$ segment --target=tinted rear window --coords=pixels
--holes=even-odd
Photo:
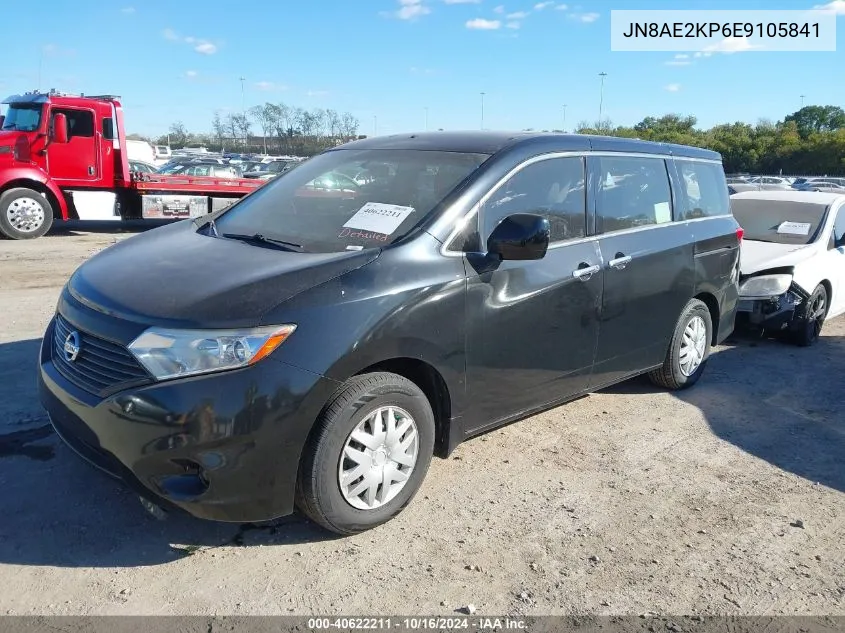
[[[730,214],[730,201],[723,170],[720,164],[680,159],[674,160],[681,180],[681,190],[678,197],[679,217],[687,219],[725,215]]]
[[[807,244],[816,240],[824,223],[828,208],[826,205],[788,201],[779,201],[752,199],[741,199],[733,198],[732,203],[732,211],[737,221],[744,230],[744,240],[759,241],[786,244]]]

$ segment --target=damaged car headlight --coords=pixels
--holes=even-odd
[[[748,298],[765,298],[779,296],[785,293],[789,289],[792,282],[792,275],[786,274],[774,274],[770,275],[760,275],[749,278],[740,285],[739,292],[741,297]]]
[[[297,326],[290,324],[235,330],[187,330],[156,328],[149,328],[128,346],[129,350],[145,368],[159,380],[207,373],[239,368],[254,364],[269,355],[292,334]]]

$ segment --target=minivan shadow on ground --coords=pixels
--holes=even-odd
[[[781,469],[845,493],[845,466],[842,461],[845,450],[845,416],[843,412],[842,378],[845,374],[845,339],[840,336],[823,336],[814,347],[802,348],[773,340],[757,338],[738,332],[712,357],[700,381],[691,389],[675,392],[673,396],[700,409],[715,435],[748,453]],[[646,377],[640,377],[607,389],[604,393],[639,394],[660,392]]]
[[[36,385],[36,364],[40,339],[0,344],[0,483],[3,517],[0,521],[0,564],[43,565],[65,567],[122,567],[156,565],[173,561],[199,548],[227,545],[292,544],[325,540],[333,536],[295,515],[264,527],[200,521],[187,516],[173,514],[165,521],[158,521],[144,510],[135,494],[82,460],[57,437],[38,401]]]

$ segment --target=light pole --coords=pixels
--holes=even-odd
[[[602,126],[603,108],[603,98],[604,80],[608,73],[602,72],[599,75],[601,79],[600,93],[599,116],[598,122],[600,127]]]
[[[373,116],[374,126],[374,131],[373,135],[376,136],[378,135],[378,128],[377,119],[377,115],[375,115]]]
[[[563,132],[566,133],[566,114],[567,104],[563,104]]]
[[[481,98],[481,126],[480,126],[483,131],[484,127],[484,102],[485,92],[481,92],[480,94]]]
[[[246,147],[248,140],[246,136],[246,119],[245,98],[245,94],[244,83],[246,79],[241,76],[240,78],[242,97],[242,115],[243,119],[245,136],[244,141],[244,147]]]
[[[425,121],[425,131],[428,131],[428,107],[424,107]]]
[[[805,95],[800,95],[801,101],[801,107],[803,110],[804,105]]]

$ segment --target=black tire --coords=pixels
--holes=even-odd
[[[826,317],[828,306],[828,297],[826,287],[820,284],[815,289],[809,299],[805,302],[794,320],[793,328],[790,332],[790,340],[799,346],[808,347],[813,345],[818,341]]]
[[[693,299],[685,307],[678,321],[663,364],[660,368],[651,371],[648,375],[650,380],[655,384],[661,387],[672,390],[678,390],[690,387],[698,381],[703,373],[709,359],[713,332],[712,321],[708,307],[701,300]],[[690,375],[685,374],[681,366],[681,349],[687,327],[695,318],[701,318],[705,327],[705,343],[702,360]]]
[[[16,240],[39,238],[49,231],[52,225],[54,214],[52,206],[47,198],[39,192],[26,188],[12,188],[0,195],[0,235],[6,238]],[[22,230],[13,225],[11,209],[16,200],[29,198],[35,201],[41,206],[43,217],[37,227],[32,230]]]
[[[319,417],[306,445],[300,464],[296,493],[296,505],[303,514],[329,531],[342,535],[354,534],[373,528],[390,520],[398,514],[411,502],[426,474],[432,458],[435,433],[435,420],[430,403],[418,386],[402,376],[385,372],[376,372],[353,377],[334,395]],[[393,499],[374,509],[358,509],[346,500],[341,492],[338,471],[347,439],[358,424],[374,411],[388,405],[399,407],[413,417],[417,430],[417,455],[416,462],[404,486]]]

